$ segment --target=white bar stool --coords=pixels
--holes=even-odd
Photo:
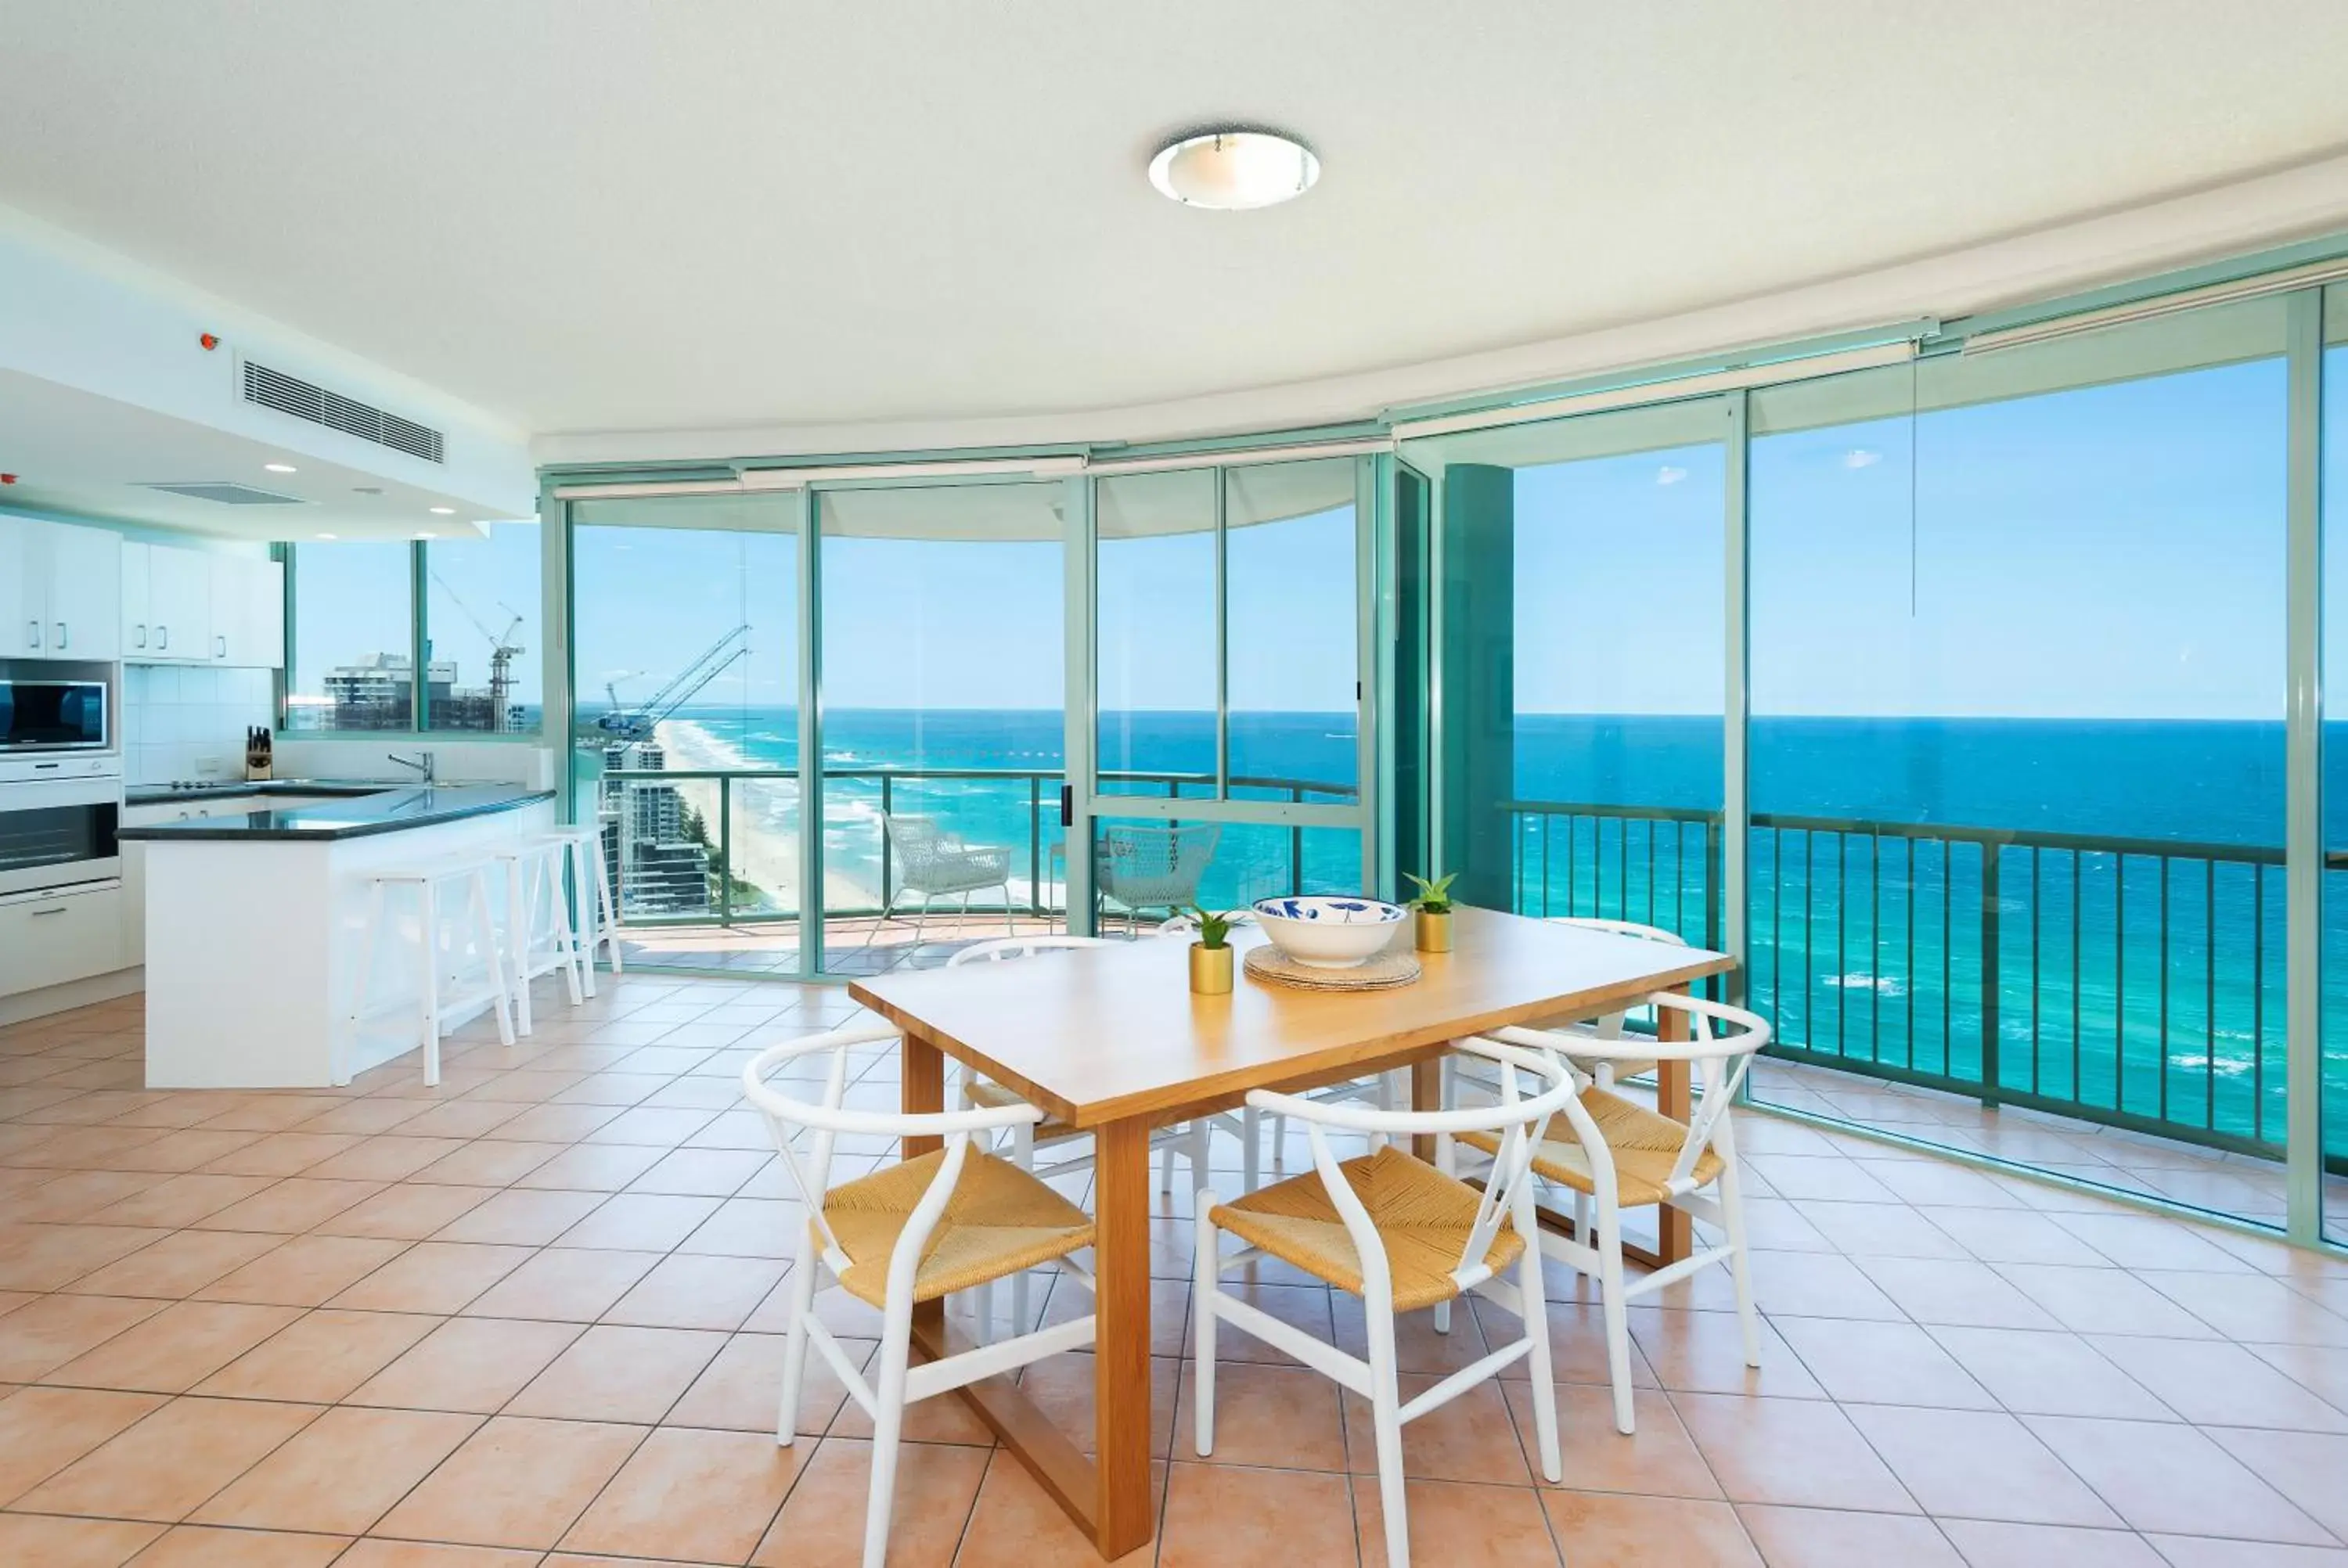
[[[486,1004],[494,1009],[500,1042],[510,1046],[515,1035],[488,880],[489,858],[444,861],[425,866],[388,868],[373,873],[352,1015],[355,1026],[363,1026],[369,1018],[367,996],[390,894],[399,888],[415,888],[417,897],[417,976],[419,988],[416,1014],[427,1086],[440,1082],[439,1043],[452,1016],[461,1019]],[[462,942],[452,946],[453,971],[445,985],[442,964],[443,917],[460,903],[483,972],[477,981],[467,973]]]
[[[569,846],[560,837],[543,836],[495,851],[493,857],[503,868],[507,898],[505,958],[514,1007],[514,1026],[519,1035],[530,1035],[534,1029],[530,982],[541,975],[559,971],[564,975],[571,1002],[577,1006],[582,999],[582,959],[563,885]]]
[[[623,970],[618,922],[610,876],[604,857],[601,828],[592,823],[558,825],[541,841],[561,847],[567,857],[571,887],[578,901],[577,917],[572,925],[580,952],[584,996],[597,996],[594,962],[599,943],[604,946],[613,974],[619,975]]]

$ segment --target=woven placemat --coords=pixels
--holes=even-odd
[[[1318,968],[1296,962],[1268,943],[1249,948],[1244,955],[1244,969],[1254,979],[1297,989],[1340,991],[1393,989],[1411,984],[1421,977],[1421,963],[1409,952],[1382,951],[1359,966],[1343,968]]]

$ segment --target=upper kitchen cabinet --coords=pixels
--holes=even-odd
[[[278,668],[283,663],[284,630],[283,569],[281,562],[215,554],[210,558],[211,645],[213,663],[236,666]]]
[[[281,563],[250,557],[157,545],[125,545],[120,606],[122,657],[132,662],[191,663],[279,669],[283,663],[283,579]]]
[[[0,657],[108,661],[120,656],[121,540],[110,531],[67,526],[18,518],[0,518]]]

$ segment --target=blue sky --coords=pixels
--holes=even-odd
[[[2281,362],[2262,362],[1755,439],[1750,466],[1752,705],[1756,713],[2052,717],[2279,718],[2282,710],[2284,392]],[[1715,445],[1520,469],[1518,477],[1517,705],[1521,712],[1717,713],[1721,699],[1723,450]]]
[[[2278,718],[2281,712],[2284,387],[2278,359],[1755,439],[1751,465],[1753,703],[1766,713]],[[1707,713],[1720,708],[1722,448],[1713,444],[1519,469],[1516,703],[1523,712]],[[1055,708],[1063,690],[1062,548],[1056,543],[931,543],[840,538],[825,541],[827,697],[839,707]],[[797,686],[795,539],[782,534],[582,528],[576,539],[579,686],[641,700],[726,630],[749,625],[751,654],[703,692],[703,703],[786,704]],[[1245,711],[1329,711],[1350,706],[1355,673],[1351,507],[1231,532],[1229,604],[1233,705]],[[1098,571],[1103,707],[1195,710],[1212,704],[1212,536],[1200,533],[1105,542]],[[296,657],[303,675],[406,642],[405,545],[336,544],[302,549]],[[489,642],[450,595],[496,630],[522,610],[521,643],[537,649],[538,528],[530,523],[432,547],[435,655],[458,661],[461,685],[485,679]],[[2330,494],[2348,492],[2348,399],[2333,399]],[[535,656],[524,655],[522,700],[538,701]],[[2348,549],[2333,550],[2333,570],[2348,589]]]

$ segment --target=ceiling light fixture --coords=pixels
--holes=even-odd
[[[454,507],[436,506],[429,507],[428,511],[434,515],[442,516],[449,516],[454,514]]]
[[[437,536],[433,530],[419,530],[414,535],[415,538],[421,540],[434,539]]]
[[[320,532],[315,535],[316,538],[323,540],[335,540],[337,537],[335,533],[327,532]]]
[[[1318,180],[1321,162],[1301,141],[1278,132],[1229,128],[1183,137],[1162,148],[1148,163],[1148,179],[1160,193],[1182,204],[1222,210],[1246,210],[1273,205],[1303,194]]]
[[[281,474],[292,474],[297,471],[294,466],[277,462],[271,462],[263,465],[265,471]]]

